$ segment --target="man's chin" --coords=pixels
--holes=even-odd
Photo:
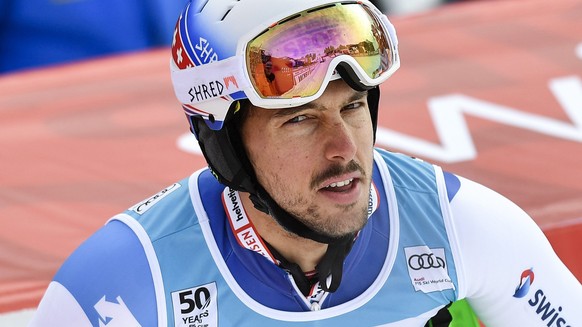
[[[326,229],[319,228],[315,228],[311,227],[313,229],[317,232],[328,237],[336,239],[340,239],[350,235],[357,233],[363,229],[367,223],[367,219],[364,219],[361,224],[349,226],[341,226],[344,228],[340,228],[337,224]]]

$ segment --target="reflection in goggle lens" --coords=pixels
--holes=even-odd
[[[359,4],[336,4],[330,6],[309,10],[281,21],[249,42],[246,49],[247,66],[253,86],[259,95],[264,98],[287,98],[312,96],[320,89],[332,59],[338,56],[347,55],[355,59],[363,71],[372,79],[379,77],[392,66],[392,53],[389,42],[380,22],[368,8]]]

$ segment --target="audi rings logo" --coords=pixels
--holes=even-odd
[[[423,254],[419,254],[411,255],[408,259],[408,265],[411,269],[416,270],[436,268],[445,268],[445,262],[443,258],[439,257],[432,253],[425,253]]]
[[[404,250],[408,272],[415,291],[421,291],[425,293],[440,291],[448,289],[455,289],[455,285],[448,273],[449,266],[445,264],[447,260],[446,252],[444,247],[436,247],[430,248],[424,244],[420,246],[405,247]]]

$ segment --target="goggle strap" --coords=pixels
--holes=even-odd
[[[181,70],[171,67],[171,76],[174,86],[176,96],[181,103],[186,104],[194,104],[207,101],[225,96],[236,92],[241,91],[250,86],[249,81],[244,77],[243,70],[244,60],[239,56],[234,56],[226,59],[199,66],[188,68]]]

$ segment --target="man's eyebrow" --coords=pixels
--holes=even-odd
[[[295,107],[285,108],[277,110],[276,111],[273,115],[274,118],[283,118],[285,117],[294,115],[302,111],[318,107],[310,103],[307,104]]]
[[[311,102],[300,106],[281,109],[277,110],[273,115],[273,117],[278,118],[290,116],[295,115],[305,110],[313,109],[319,107],[316,103]],[[359,100],[367,96],[367,91],[353,91],[352,95],[343,103],[348,104],[354,101]]]
[[[347,102],[345,103],[350,103],[354,101],[359,100],[365,97],[367,97],[368,93],[368,91],[355,91],[351,97],[349,97]]]

